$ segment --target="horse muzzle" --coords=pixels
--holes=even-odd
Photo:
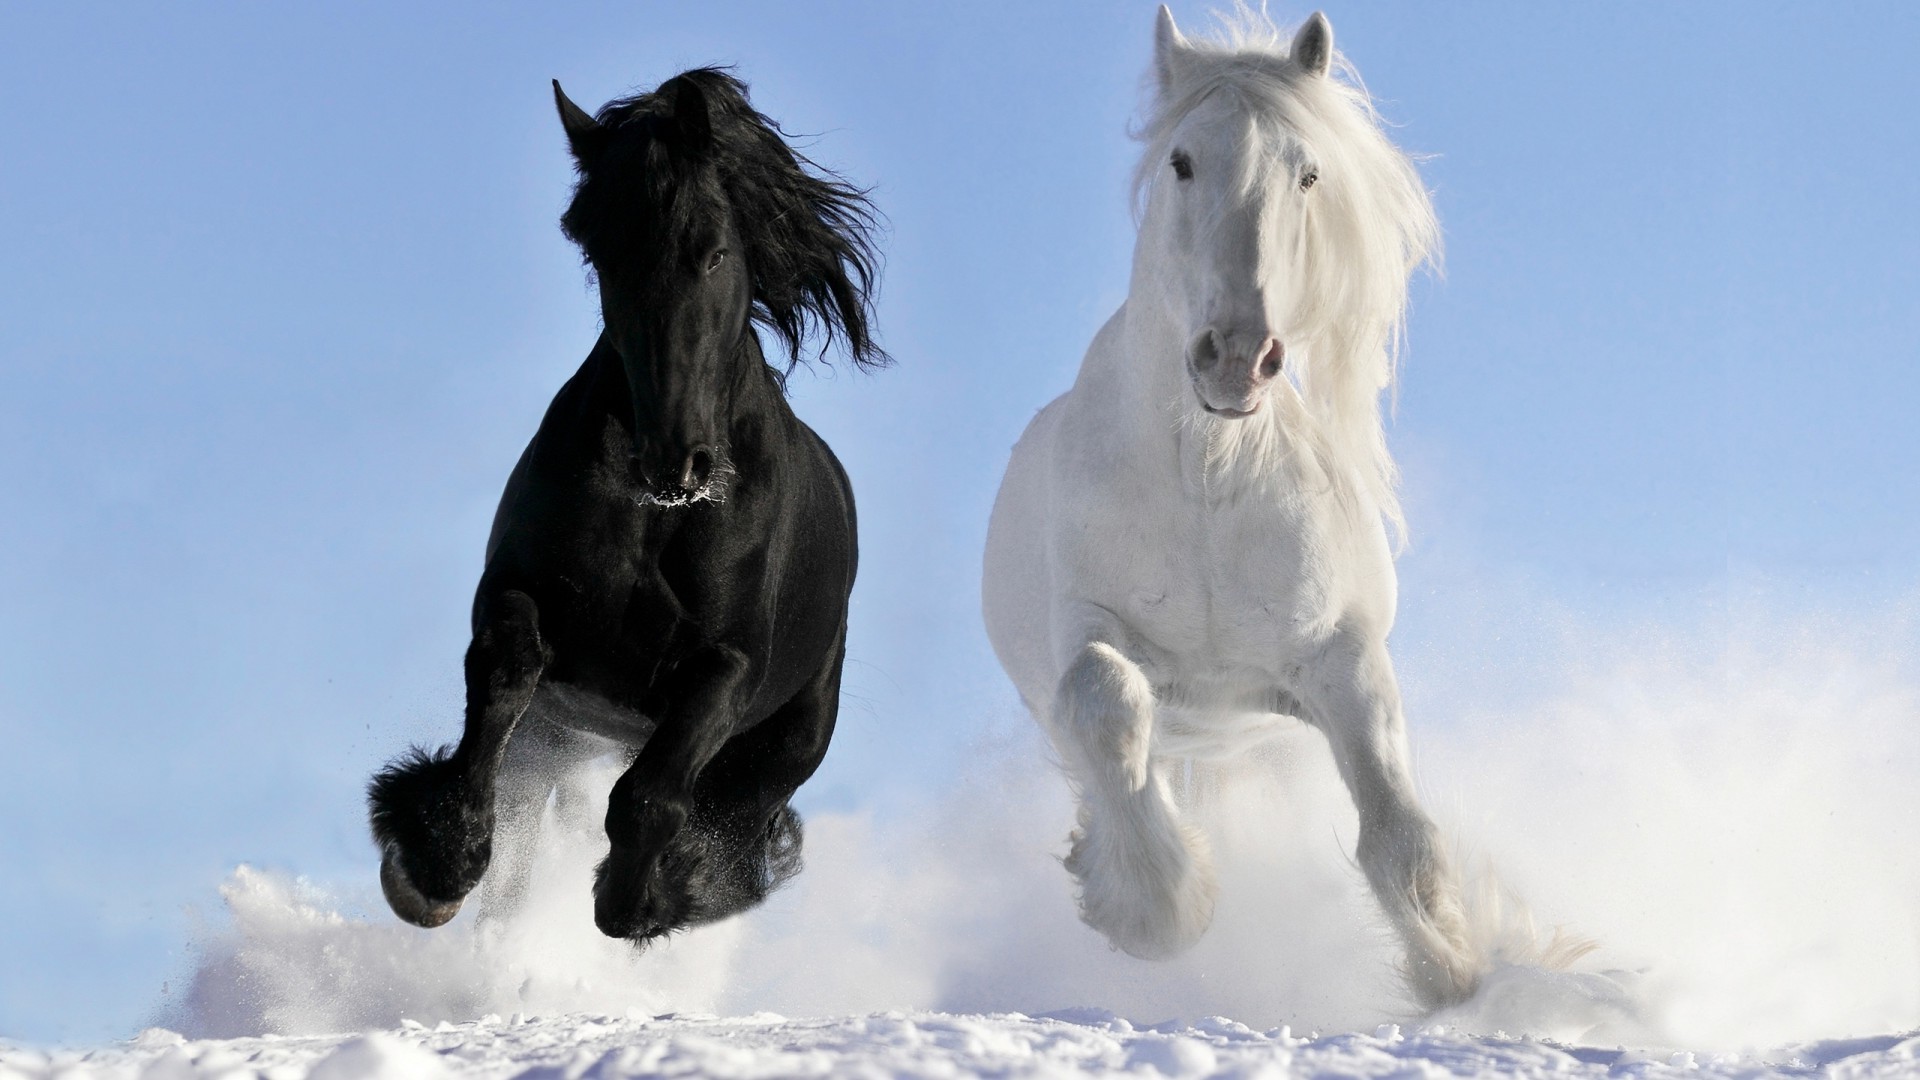
[[[1257,413],[1265,402],[1267,388],[1281,373],[1285,350],[1278,338],[1270,334],[1247,334],[1225,333],[1210,327],[1196,337],[1187,350],[1187,369],[1194,392],[1203,409],[1210,415],[1228,420],[1243,419]]]
[[[1238,408],[1216,406],[1202,399],[1202,408],[1209,415],[1223,419],[1232,420],[1244,419],[1253,416],[1260,410],[1264,399],[1255,397]]]
[[[732,473],[721,451],[711,444],[699,443],[685,449],[661,453],[635,455],[642,492],[639,501],[651,505],[678,506],[706,500],[718,501],[724,492],[723,477]]]

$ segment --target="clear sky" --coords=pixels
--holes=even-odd
[[[135,1029],[183,967],[196,919],[217,912],[216,883],[241,860],[333,880],[372,880],[360,793],[367,774],[407,743],[454,736],[469,597],[498,489],[549,399],[593,343],[598,308],[556,221],[571,179],[547,79],[590,107],[703,62],[736,63],[761,108],[813,141],[811,154],[873,189],[890,222],[879,328],[899,367],[877,376],[796,377],[795,405],[836,447],[856,481],[864,552],[841,733],[803,807],[893,806],[940,785],[973,739],[1016,709],[977,620],[978,553],[1004,454],[1032,412],[1068,384],[1087,338],[1124,295],[1131,242],[1128,133],[1151,43],[1152,3],[705,3],[33,6],[0,2],[0,679],[0,1036],[99,1038]],[[1919,9],[1909,5],[1328,5],[1336,35],[1423,166],[1447,234],[1446,275],[1419,285],[1394,438],[1412,523],[1398,638],[1417,738],[1445,738],[1450,700],[1531,677],[1526,641],[1488,629],[1533,600],[1599,616],[1665,611],[1710,624],[1718,598],[1753,580],[1831,608],[1912,592],[1920,579],[1919,260]],[[1447,672],[1464,639],[1480,643],[1471,672]],[[1189,31],[1205,25],[1203,5],[1175,7]]]

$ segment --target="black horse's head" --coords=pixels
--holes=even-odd
[[[703,497],[728,459],[728,432],[738,390],[764,366],[750,340],[754,320],[770,328],[785,343],[789,369],[798,362],[809,330],[820,332],[822,353],[837,335],[857,366],[878,366],[889,359],[868,336],[874,280],[873,213],[863,193],[790,150],[778,126],[750,106],[744,84],[719,69],[695,69],[673,78],[652,92],[613,102],[591,117],[554,85],[557,104],[581,177],[561,227],[580,247],[598,279],[606,337],[622,358],[632,402],[634,453],[654,501],[672,504]]]

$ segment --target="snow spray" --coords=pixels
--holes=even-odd
[[[595,825],[614,766],[603,762],[573,790],[579,813],[547,813],[530,891],[510,914],[469,909],[435,932],[400,925],[369,886],[345,891],[242,868],[223,888],[232,924],[204,936],[190,990],[160,1022],[194,1036],[328,1032],[522,1013],[827,1015],[907,1008],[1040,1014],[1093,1007],[1146,1023],[1221,1015],[1261,1029],[1370,1030],[1380,1023],[1418,1021],[1398,989],[1394,943],[1349,856],[1358,828],[1319,734],[1301,726],[1240,767],[1185,775],[1213,841],[1222,884],[1213,928],[1191,953],[1163,964],[1129,959],[1077,921],[1062,856],[1073,811],[1041,738],[1026,720],[997,723],[962,782],[909,814],[813,813],[807,819],[807,871],[755,913],[641,949],[600,937],[591,919],[590,872],[606,846]],[[1518,964],[1495,971],[1478,999],[1437,1019],[1461,1028],[1566,1039],[1732,1048],[1912,1027],[1920,1013],[1920,846],[1910,841],[1920,806],[1920,682],[1907,659],[1914,636],[1905,622],[1847,635],[1827,622],[1774,616],[1761,620],[1774,636],[1569,630],[1554,670],[1511,701],[1410,718],[1421,786],[1472,875],[1489,861],[1543,930],[1561,923],[1600,946],[1569,974]]]

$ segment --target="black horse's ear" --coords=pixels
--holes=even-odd
[[[577,161],[583,164],[597,151],[605,129],[601,124],[567,97],[556,78],[553,83],[556,105],[572,151]]]
[[[679,142],[687,149],[702,149],[710,143],[712,136],[710,109],[707,96],[695,81],[680,75],[671,81],[673,105],[673,119]]]

